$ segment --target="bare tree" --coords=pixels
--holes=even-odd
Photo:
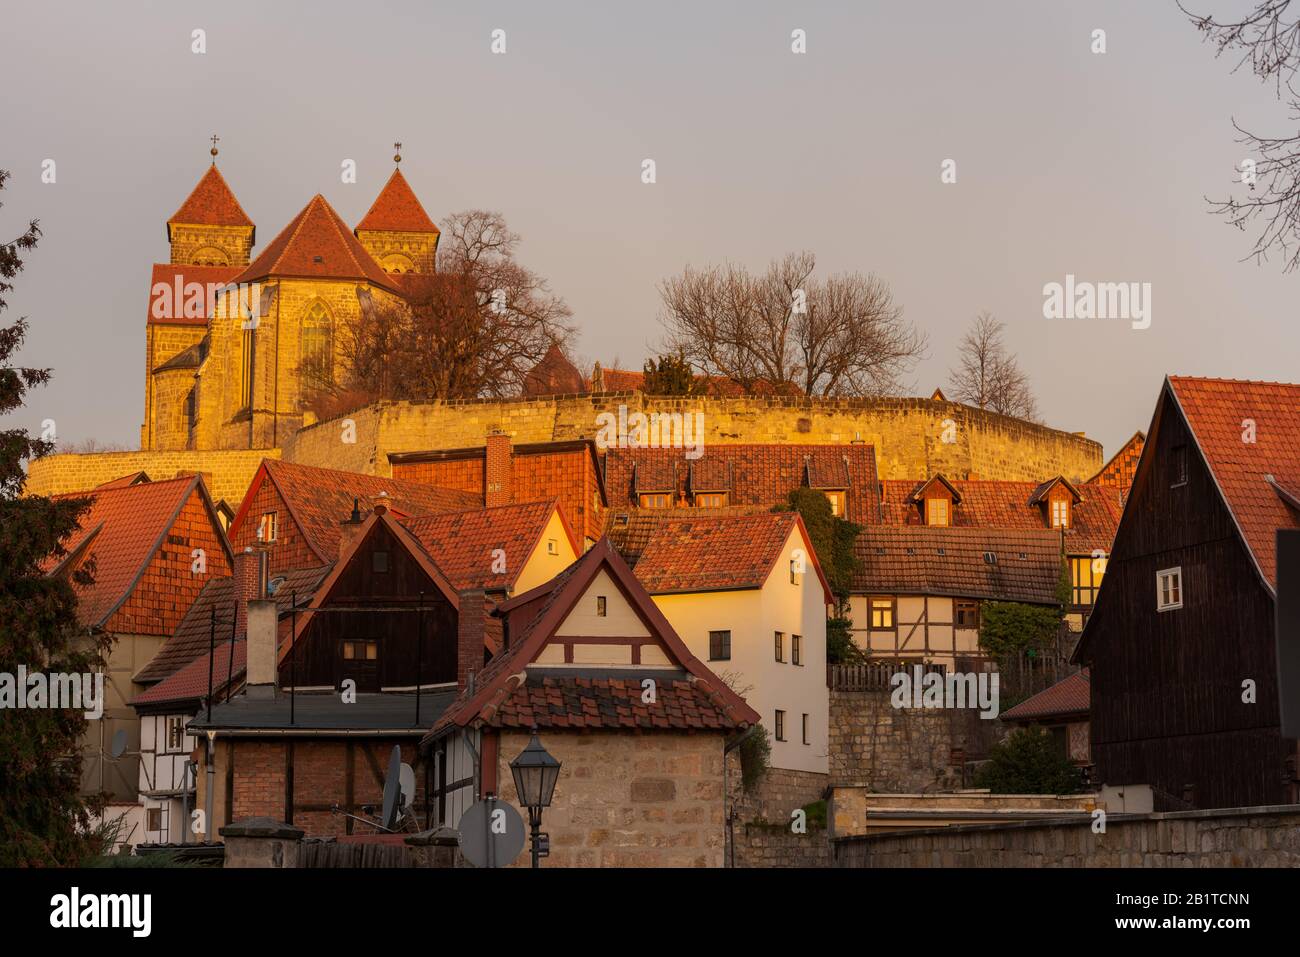
[[[553,343],[567,354],[574,334],[569,307],[550,291],[546,281],[515,261],[518,239],[498,213],[473,210],[450,215],[444,222],[436,274],[403,276],[405,298],[398,303],[365,296],[359,323],[341,332],[342,375],[336,377],[303,367],[318,387],[313,406],[323,415],[375,399],[417,400],[517,396],[526,373],[541,360]]]
[[[733,264],[696,269],[691,267],[661,283],[662,320],[667,332],[663,352],[683,356],[700,374],[728,379],[750,392],[760,383],[795,387],[805,395],[853,395],[894,394],[901,390],[900,378],[924,354],[925,336],[902,318],[902,309],[895,305],[887,285],[875,276],[852,273],[814,278],[815,256],[806,251],[772,262],[763,274],[756,276]]]
[[[1286,272],[1300,266],[1300,134],[1279,137],[1258,135],[1245,129],[1233,120],[1238,142],[1249,148],[1251,166],[1237,169],[1236,176],[1247,189],[1247,196],[1215,200],[1207,198],[1212,212],[1243,231],[1257,221],[1259,230],[1252,251],[1247,257],[1263,263],[1271,251],[1279,252]],[[1260,0],[1249,13],[1237,20],[1218,20],[1208,15],[1193,14],[1180,4],[1180,9],[1215,48],[1217,57],[1226,53],[1239,55],[1233,73],[1247,65],[1262,82],[1272,82],[1277,97],[1286,101],[1292,123],[1300,122],[1300,98],[1293,84],[1300,61],[1300,15],[1287,16],[1291,0]]]
[[[959,368],[949,371],[952,399],[965,404],[1032,421],[1038,421],[1037,403],[1027,376],[1020,368],[1016,357],[1008,352],[1003,339],[1004,325],[989,312],[980,312],[959,344]]]

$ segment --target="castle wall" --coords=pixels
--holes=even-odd
[[[29,463],[26,494],[50,495],[89,490],[108,481],[142,470],[155,480],[169,479],[181,474],[201,473],[214,501],[224,500],[233,507],[238,506],[263,458],[280,458],[280,449],[256,449],[249,450],[213,451],[150,450],[80,454],[70,453],[49,455]]]
[[[635,392],[550,397],[527,400],[479,400],[427,403],[380,403],[342,418],[309,426],[284,443],[284,458],[289,461],[389,475],[388,453],[482,446],[487,432],[501,428],[517,443],[597,437],[600,427],[599,415],[626,406],[629,412],[703,412],[705,446],[736,443],[868,443],[874,445],[881,479],[923,479],[937,472],[959,478],[1036,481],[1059,474],[1078,482],[1096,473],[1102,463],[1102,448],[1098,441],[958,404],[926,399],[671,398],[646,396]],[[355,424],[355,442],[346,444],[348,419]]]

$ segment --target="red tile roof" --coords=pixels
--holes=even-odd
[[[225,577],[209,581],[191,607],[178,628],[149,663],[133,679],[139,683],[150,683],[166,678],[200,658],[206,658],[211,640],[212,620],[215,615],[215,637],[217,645],[230,643],[235,619],[235,589],[233,577]],[[297,570],[275,574],[272,579],[284,578],[272,596],[282,612],[290,609],[294,594],[303,606],[314,594],[330,570],[329,566]],[[241,641],[245,635],[241,632],[233,637]]]
[[[1088,482],[1092,484],[1115,486],[1125,493],[1131,488],[1139,461],[1147,438],[1143,432],[1138,431],[1124,444]]]
[[[155,263],[152,270],[147,318],[149,324],[206,326],[208,319],[212,314],[216,296],[208,294],[231,283],[242,270],[242,266],[210,266]],[[194,288],[191,284],[198,284],[198,296],[193,296]],[[187,310],[186,303],[192,301],[195,305]]]
[[[402,522],[459,592],[470,589],[512,588],[527,561],[540,541],[553,514],[558,511],[558,502],[552,501],[515,504],[411,518]],[[506,573],[495,574],[493,552],[497,549],[504,550]],[[566,522],[565,531],[574,554],[581,552]]]
[[[934,595],[1047,604],[1054,604],[1061,571],[1060,535],[1050,529],[1020,530],[950,527],[874,527],[865,527],[855,542],[855,553],[864,563],[851,589],[856,593]],[[994,561],[988,561],[984,553],[991,553]]]
[[[419,232],[430,232],[436,234],[440,232],[429,216],[400,170],[395,169],[369,210],[356,227],[356,231],[365,230]]]
[[[542,359],[525,374],[522,389],[523,396],[538,396],[582,393],[586,391],[586,386],[582,376],[577,369],[556,345],[552,344]]]
[[[1031,504],[1036,494],[1041,495],[1051,483],[974,480],[950,480],[949,484],[962,496],[951,512],[952,527],[963,528],[1009,529],[1026,531],[1050,530],[1042,507]],[[1067,552],[1071,554],[1090,554],[1095,550],[1110,551],[1122,510],[1122,492],[1117,487],[1083,484],[1069,487],[1081,497],[1072,510],[1072,526],[1065,534]],[[885,480],[883,484],[882,520],[888,525],[924,526],[924,521],[912,496],[924,483],[907,480]]]
[[[52,576],[94,560],[94,582],[87,586],[77,585],[79,621],[86,627],[102,627],[129,596],[166,537],[191,494],[204,486],[197,475],[158,482],[149,482],[98,489],[88,493],[73,493],[59,498],[91,497],[93,503],[81,517],[80,526],[63,544],[67,554],[61,559],[48,558],[42,567]]]
[[[1090,713],[1090,678],[1088,668],[1060,681],[999,715],[1003,721],[1019,721],[1040,720],[1045,718],[1086,715]]]
[[[241,680],[246,664],[246,641],[241,639],[234,643],[234,659],[231,663],[231,643],[227,634],[224,641],[217,643],[214,654],[205,653],[131,700],[130,704],[137,707],[142,706],[190,702],[207,698],[210,673],[214,699],[231,683]]]
[[[720,474],[729,482],[727,505],[785,505],[791,490],[805,486],[827,489],[847,489],[848,520],[861,524],[877,522],[879,494],[874,451],[871,445],[730,444],[706,446],[700,459],[689,459],[686,449],[640,448],[609,448],[606,457],[605,488],[610,507],[615,510],[637,504],[639,491],[666,491],[674,488],[674,504],[691,501],[687,498],[693,473],[708,487],[700,491],[724,491],[714,487]],[[713,475],[704,474],[705,469],[715,470]]]
[[[1300,384],[1179,377],[1170,377],[1167,381],[1264,581],[1276,594],[1276,530],[1300,528],[1300,511],[1288,505],[1273,483],[1293,492],[1300,488]],[[1246,419],[1254,422],[1254,442],[1243,441]]]
[[[635,568],[646,546],[659,526],[667,522],[705,518],[712,518],[769,513],[771,507],[766,505],[711,507],[635,508],[619,512],[610,511],[607,515],[605,534],[624,559]]]
[[[107,482],[95,487],[94,492],[102,491],[111,489],[128,487],[150,481],[149,476],[143,471],[138,471]]]
[[[276,459],[265,459],[253,479],[230,529],[230,539],[235,540],[245,522],[257,519],[247,513],[263,481],[271,480],[295,522],[322,563],[332,562],[337,558],[341,534],[340,523],[350,515],[355,499],[359,499],[359,509],[364,515],[380,493],[386,494],[389,507],[399,518],[467,509],[482,505],[481,497],[472,493],[376,476],[291,463]]]
[[[396,291],[394,284],[346,226],[337,213],[321,195],[317,194],[271,242],[255,260],[235,278],[236,283],[248,283],[274,277],[346,279],[369,282],[378,287]]]
[[[685,593],[762,588],[772,573],[792,533],[800,536],[809,559],[811,572],[820,580],[828,605],[833,599],[798,512],[769,513],[712,518],[693,518],[664,522],[654,531],[635,568],[636,577],[650,594]]]
[[[175,224],[226,226],[253,226],[254,224],[241,207],[229,186],[214,163],[208,169],[182,205],[168,220],[168,237],[170,241],[170,227]]]
[[[494,658],[480,674],[472,697],[466,689],[442,716],[421,745],[461,727],[482,724],[500,728],[668,729],[729,731],[758,723],[760,717],[690,652],[608,541],[603,539],[553,581],[501,607],[511,617],[511,650]],[[656,680],[656,703],[648,704],[642,700],[641,674],[629,675],[626,669],[590,668],[567,672],[534,664],[537,656],[602,569],[607,572],[680,671],[658,670],[645,672]]]

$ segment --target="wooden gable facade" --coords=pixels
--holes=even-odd
[[[1110,785],[1147,784],[1153,788],[1156,811],[1291,803],[1297,800],[1296,742],[1281,739],[1274,639],[1274,599],[1255,564],[1168,381],[1162,391],[1111,554],[1103,586],[1074,659],[1091,666],[1091,735],[1097,782]],[[1160,572],[1179,571],[1177,596],[1160,586]],[[1255,701],[1244,701],[1244,682],[1253,682]]]
[[[407,690],[434,685],[455,685],[457,674],[457,601],[449,583],[409,534],[381,509],[359,527],[355,544],[321,586],[309,606],[296,615],[294,639],[282,643],[279,652],[280,687],[304,689],[339,689],[347,678],[354,680],[358,692]]]

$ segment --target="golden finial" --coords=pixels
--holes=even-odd
[[[213,145],[210,151],[213,165],[215,165],[215,159],[218,154],[217,143],[220,139],[215,133],[211,138]]]
[[[394,145],[395,151],[394,160],[395,164],[400,164],[402,158],[400,152],[402,145],[400,142],[395,142]]]

